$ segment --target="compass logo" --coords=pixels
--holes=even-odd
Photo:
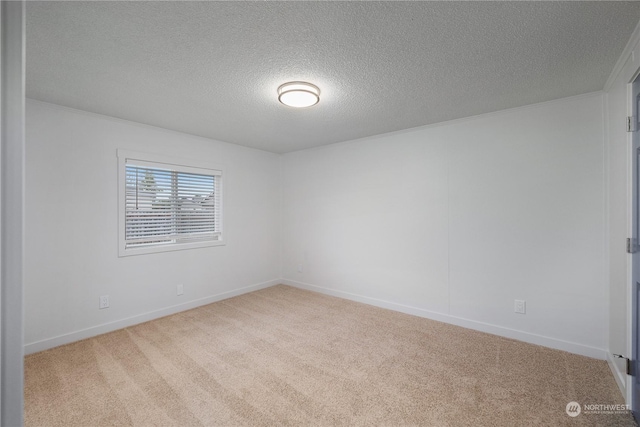
[[[570,402],[566,405],[566,413],[571,417],[577,417],[581,412],[581,408],[580,404],[574,401]]]

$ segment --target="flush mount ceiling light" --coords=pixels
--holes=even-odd
[[[304,82],[296,81],[282,84],[278,89],[278,100],[283,104],[292,107],[299,108],[313,106],[319,102],[320,90],[316,85]]]

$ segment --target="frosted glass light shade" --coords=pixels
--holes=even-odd
[[[289,82],[282,85],[278,88],[278,100],[283,104],[292,107],[299,108],[313,106],[319,102],[320,91],[318,87],[309,83],[303,82]]]

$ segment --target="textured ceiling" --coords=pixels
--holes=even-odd
[[[607,78],[640,18],[640,2],[166,2],[27,2],[27,97],[275,152],[286,152],[504,109],[603,89]],[[283,81],[307,80],[321,87],[321,103],[309,109],[294,110],[278,104],[276,90]]]

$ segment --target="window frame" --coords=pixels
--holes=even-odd
[[[224,229],[224,197],[225,169],[222,165],[200,160],[186,159],[169,156],[118,149],[117,153],[118,163],[118,257],[183,250],[217,246],[226,245]],[[126,168],[128,160],[143,166],[147,164],[155,164],[159,166],[165,166],[169,169],[187,173],[196,173],[216,175],[220,181],[219,188],[219,205],[218,209],[220,213],[219,224],[220,232],[219,239],[194,242],[176,243],[126,248]]]

